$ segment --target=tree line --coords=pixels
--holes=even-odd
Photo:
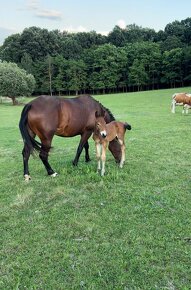
[[[106,37],[94,31],[89,32],[69,33],[65,31],[61,32],[57,30],[50,31],[36,27],[27,28],[20,34],[14,34],[6,38],[3,44],[0,48],[0,57],[1,61],[14,62],[28,73],[33,75],[36,81],[34,94],[58,94],[63,95],[85,93],[103,93],[122,92],[164,88],[186,86],[191,84],[191,17],[181,21],[175,21],[166,25],[165,29],[157,32],[153,29],[145,28],[135,25],[137,24],[127,25],[125,29],[116,26]]]

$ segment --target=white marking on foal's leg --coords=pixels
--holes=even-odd
[[[54,177],[58,176],[58,173],[54,172],[56,173],[54,173],[49,176]]]
[[[104,176],[105,172],[105,161],[102,161],[102,167],[101,172],[101,176]]]
[[[97,143],[96,144],[96,149],[97,163],[97,171],[98,173],[101,169],[101,159],[100,161],[101,155],[101,144]]]
[[[125,146],[124,143],[121,147],[122,154],[120,163],[119,167],[122,168],[124,164],[125,160]]]
[[[101,172],[101,176],[104,176],[105,172],[105,166],[106,158],[106,154],[107,144],[105,143],[103,144],[102,145],[102,152],[101,157],[102,165]]]
[[[31,179],[30,175],[26,174],[24,176],[25,181],[28,182],[30,179],[31,181]]]

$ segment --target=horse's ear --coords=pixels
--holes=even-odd
[[[101,109],[101,116],[105,118],[106,114],[106,112],[102,107]]]

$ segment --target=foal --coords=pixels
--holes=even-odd
[[[122,154],[119,166],[122,168],[125,160],[125,147],[124,138],[126,130],[126,129],[131,130],[131,125],[125,122],[126,123],[123,122],[113,121],[107,124],[106,123],[103,116],[98,115],[97,111],[95,114],[96,118],[94,131],[93,136],[94,142],[95,140],[96,150],[96,155],[98,163],[97,170],[98,171],[102,170],[101,171],[101,175],[102,177],[105,173],[106,149],[107,151],[108,143],[110,142],[116,138],[119,143],[121,147]]]

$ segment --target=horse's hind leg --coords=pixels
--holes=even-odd
[[[39,156],[43,163],[47,171],[48,175],[55,177],[57,174],[51,167],[48,161],[48,154],[50,150],[51,146],[51,140],[42,140],[44,141],[40,140],[42,141],[42,145],[41,150]]]
[[[89,154],[89,145],[88,141],[84,144],[85,152],[85,161],[87,162],[91,161]]]
[[[25,181],[29,181],[31,178],[29,172],[28,162],[30,155],[30,150],[29,146],[25,143],[22,151],[23,158],[24,174]]]

